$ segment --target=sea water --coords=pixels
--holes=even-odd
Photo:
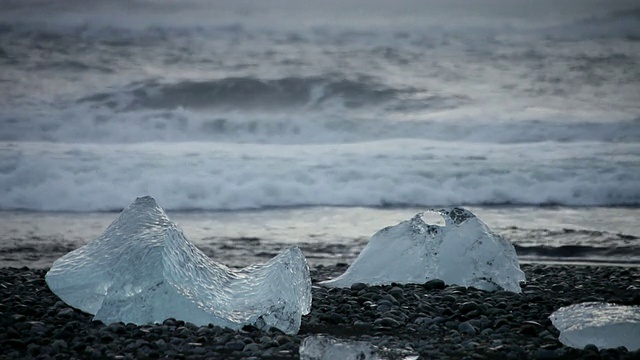
[[[23,250],[59,249],[39,256],[62,253],[88,241],[137,196],[152,195],[186,231],[194,231],[202,247],[234,254],[234,248],[259,259],[290,243],[308,244],[319,259],[348,262],[374,232],[428,208],[438,206],[468,206],[490,226],[516,243],[516,251],[526,259],[595,259],[601,261],[637,259],[640,188],[640,9],[634,1],[535,1],[483,0],[471,4],[461,1],[330,1],[312,5],[282,0],[258,3],[231,1],[109,0],[97,2],[31,0],[0,3],[0,200],[3,254],[7,259]]]

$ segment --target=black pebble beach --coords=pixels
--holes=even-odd
[[[558,341],[558,332],[547,317],[559,307],[587,301],[603,301],[625,305],[640,305],[640,268],[555,265],[522,265],[528,279],[521,294],[500,291],[491,293],[471,288],[444,285],[441,281],[431,281],[425,284],[395,285],[370,287],[357,283],[349,289],[331,289],[318,286],[317,282],[342,273],[347,267],[340,265],[314,268],[311,271],[314,284],[312,312],[303,317],[301,331],[295,336],[286,335],[276,330],[265,332],[249,327],[237,332],[213,326],[200,327],[174,319],[168,319],[162,324],[140,326],[120,323],[108,324],[92,320],[92,316],[69,307],[57,298],[48,288],[44,280],[45,270],[0,268],[0,359],[152,359],[156,358],[191,359],[299,359],[299,346],[305,337],[316,334],[325,334],[340,339],[369,342],[378,348],[381,355],[391,359],[416,354],[421,359],[640,359],[640,351],[631,352],[624,348],[604,349],[588,346],[583,349],[575,349],[564,346]]]

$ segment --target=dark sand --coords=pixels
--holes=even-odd
[[[343,289],[329,289],[317,286],[317,282],[343,272],[346,266],[315,267],[311,270],[314,283],[312,313],[303,317],[301,331],[295,336],[285,335],[276,330],[265,332],[249,327],[237,332],[211,326],[200,327],[171,318],[161,325],[105,324],[91,320],[92,316],[68,307],[49,290],[44,280],[45,270],[0,268],[0,359],[29,358],[54,359],[146,359],[150,358],[209,359],[245,358],[250,359],[294,359],[299,357],[299,345],[305,337],[316,334],[328,334],[341,339],[366,341],[379,348],[380,355],[390,358],[401,358],[407,354],[418,354],[424,359],[640,359],[640,351],[629,352],[625,349],[598,349],[590,346],[585,349],[574,349],[563,346],[558,340],[558,332],[547,317],[559,307],[586,301],[603,301],[626,305],[640,305],[640,269],[619,267],[527,265],[522,266],[528,278],[522,294],[499,292],[491,293],[470,288],[446,286],[437,281],[416,285],[405,285]]]

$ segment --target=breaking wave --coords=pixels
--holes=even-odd
[[[640,205],[640,171],[633,165],[640,151],[636,145],[626,147],[605,145],[553,147],[544,144],[511,146],[488,145],[462,148],[456,142],[433,143],[418,141],[380,141],[368,143],[337,145],[236,145],[230,147],[223,144],[191,143],[115,145],[13,144],[3,146],[0,167],[0,210],[23,209],[45,211],[104,211],[120,209],[137,196],[148,194],[158,198],[168,210],[230,210],[301,206],[431,206],[489,204],[595,206]],[[612,163],[603,163],[595,160],[607,156]]]
[[[329,104],[319,111],[309,111],[308,107],[280,109],[284,111],[239,111],[219,109],[212,111],[200,111],[196,109],[144,109],[115,112],[108,106],[118,107],[131,104],[130,99],[111,99],[111,94],[103,97],[92,99],[102,104],[95,108],[96,103],[76,106],[64,111],[38,112],[15,111],[10,108],[0,109],[0,141],[43,141],[77,143],[125,143],[202,141],[250,143],[301,144],[343,143],[389,139],[416,139],[446,141],[466,141],[472,143],[496,143],[500,144],[519,143],[552,142],[565,143],[580,142],[629,143],[640,141],[640,118],[630,119],[576,119],[557,117],[512,119],[498,120],[493,113],[475,114],[473,120],[464,114],[447,117],[440,113],[441,118],[433,119],[409,116],[397,121],[392,116],[381,111],[372,111],[362,114],[343,111],[342,107],[334,111]],[[445,106],[441,102],[435,101],[434,106]],[[208,98],[202,98],[203,103],[209,103]]]
[[[79,100],[106,106],[120,110],[132,110],[144,108],[155,109],[173,109],[177,108],[194,109],[216,108],[221,109],[266,109],[294,107],[312,107],[331,102],[338,102],[348,108],[354,108],[387,102],[401,94],[415,90],[390,88],[367,78],[352,80],[341,78],[315,77],[288,77],[277,79],[259,79],[251,77],[235,77],[216,80],[198,81],[183,81],[172,84],[167,84],[156,81],[145,81],[133,84],[128,89],[96,94]]]
[[[553,27],[547,30],[548,35],[550,38],[571,40],[590,39],[619,38],[636,41],[640,41],[640,8],[636,8],[620,11],[616,11],[603,15],[592,16],[562,25]]]

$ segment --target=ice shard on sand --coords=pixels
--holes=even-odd
[[[311,282],[308,265],[302,252],[295,247],[286,250],[266,263],[254,265],[239,270],[231,269],[212,260],[186,239],[181,230],[167,216],[150,196],[138,198],[96,239],[58,259],[46,275],[46,281],[51,290],[70,306],[95,315],[95,319],[106,323],[119,322],[142,324],[160,322],[172,317],[199,325],[212,324],[237,330],[246,325],[252,325],[265,330],[274,327],[292,335],[299,330],[302,315],[309,313],[311,305]]]
[[[304,339],[301,343],[299,351],[301,360],[331,360],[335,359],[350,360],[381,360],[375,353],[372,345],[364,342],[345,341],[322,335],[312,335]]]
[[[511,243],[493,232],[471,212],[462,208],[449,209],[428,210],[439,214],[445,219],[445,226],[429,225],[424,222],[421,212],[411,219],[381,230],[374,234],[368,243],[344,274],[334,279],[323,282],[324,286],[339,287],[347,287],[354,283],[365,283],[371,285],[378,285],[394,283],[423,283],[432,279],[442,279],[445,283],[473,287],[491,291],[501,289],[517,293],[521,292],[520,283],[526,279],[520,268],[515,249]]]
[[[325,335],[312,335],[307,337],[302,341],[299,351],[301,360],[333,360],[337,359],[344,360],[379,360],[392,359],[415,360],[420,357],[412,351],[406,349],[382,348],[375,346],[368,342],[339,339]]]
[[[640,350],[640,306],[625,306],[599,302],[586,302],[561,308],[549,315],[552,323],[560,332],[559,340],[566,346],[583,349],[588,344],[594,344],[599,348],[616,348],[624,345],[629,351]]]

